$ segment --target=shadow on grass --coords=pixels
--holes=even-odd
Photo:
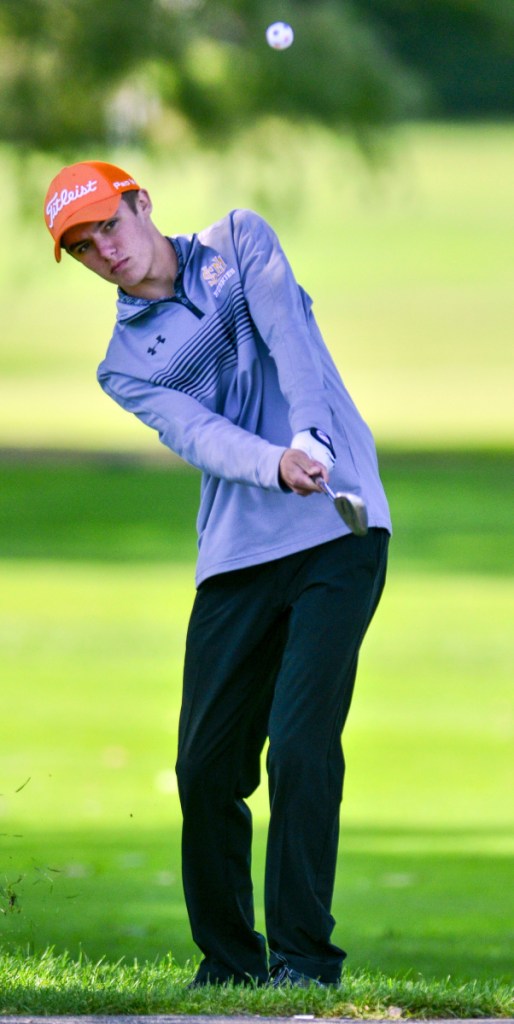
[[[511,870],[509,859],[496,852],[483,852],[485,833],[477,831],[376,829],[346,826],[343,831],[333,912],[337,922],[334,937],[348,952],[348,965],[352,971],[365,968],[390,974],[459,979],[512,979],[512,943]],[[180,878],[180,833],[176,826],[161,830],[145,828],[122,831],[32,832],[21,839],[2,839],[11,890],[17,896],[13,908],[0,915],[0,944],[5,951],[23,950],[38,953],[51,946],[57,953],[68,951],[74,959],[83,951],[93,962],[104,956],[109,961],[150,961],[170,953],[179,965],[199,956],[189,934]],[[266,829],[259,825],[255,832],[253,868],[258,927],[263,929],[262,884]]]
[[[64,458],[49,454],[26,456],[14,452],[0,460],[2,480],[0,503],[0,558],[117,561],[194,561],[196,554],[195,520],[199,495],[200,475],[181,464],[161,462],[146,465],[118,456],[103,456],[93,460],[74,455]],[[391,550],[391,565],[399,569],[462,573],[508,574],[514,552],[514,531],[510,509],[513,461],[509,452],[384,452],[381,456],[382,474],[391,505],[395,534]]]

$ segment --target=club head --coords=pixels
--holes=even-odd
[[[357,494],[337,492],[334,497],[334,504],[337,511],[345,523],[356,536],[365,536],[368,531],[368,519],[366,506],[363,500]]]

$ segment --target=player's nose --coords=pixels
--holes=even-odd
[[[104,259],[111,260],[116,256],[116,247],[114,241],[108,237],[100,236],[96,238],[96,246],[99,253]]]

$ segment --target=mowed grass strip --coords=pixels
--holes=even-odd
[[[116,453],[86,456],[71,452],[66,455],[42,451],[31,456],[20,451],[0,460],[2,486],[0,497],[0,558],[144,563],[193,562],[196,556],[195,522],[200,490],[200,475],[161,449],[164,457],[145,461]],[[391,558],[394,571],[453,572],[510,575],[514,550],[514,527],[510,510],[514,453],[510,450],[403,451],[386,449],[379,452],[381,472],[391,505],[394,530]],[[307,500],[324,500],[317,496]]]

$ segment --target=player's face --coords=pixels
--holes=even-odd
[[[114,216],[108,220],[76,225],[65,232],[62,241],[65,248],[76,260],[99,276],[129,292],[139,289],[152,274],[157,255],[156,250],[156,232],[150,219],[152,206],[147,193],[142,190],[137,197],[137,213],[122,199]]]

